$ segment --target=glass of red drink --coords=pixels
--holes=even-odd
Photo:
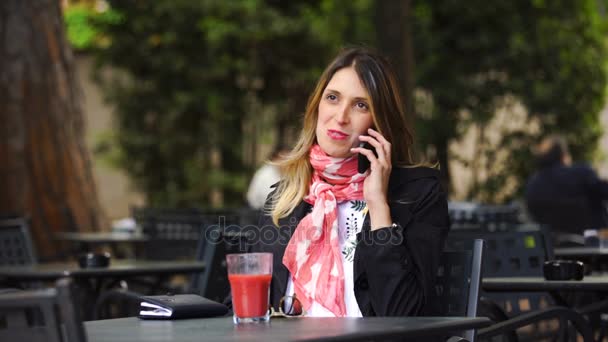
[[[269,304],[270,281],[271,282],[273,261],[271,253],[246,253],[242,254],[226,254],[228,272],[228,276],[231,288],[233,309],[234,313],[233,319],[235,324],[246,323],[268,322],[270,317]]]

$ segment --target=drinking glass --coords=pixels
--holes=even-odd
[[[248,323],[261,323],[268,322],[270,317],[269,304],[269,300],[270,284],[272,275],[273,257],[272,253],[245,253],[241,254],[227,254],[226,257],[228,272],[228,276],[231,288],[233,312],[234,312],[233,319],[235,324]]]

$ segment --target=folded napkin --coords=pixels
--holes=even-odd
[[[171,319],[194,318],[212,317],[225,315],[228,311],[228,307],[220,303],[213,301],[201,296],[193,294],[180,294],[177,295],[141,296],[142,301],[140,305],[140,310],[139,317],[143,319]]]

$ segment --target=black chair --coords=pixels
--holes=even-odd
[[[11,266],[28,265],[36,263],[37,259],[30,234],[29,227],[27,220],[23,218],[8,218],[0,220],[0,266]]]
[[[72,283],[70,279],[66,278],[58,280],[55,288],[40,290],[22,291],[0,294],[0,341],[56,342],[69,341],[86,342],[86,336],[80,316],[79,307],[74,301]]]
[[[452,248],[465,248],[470,245],[473,239],[482,238],[486,240],[486,246],[484,254],[483,277],[535,276],[542,276],[542,266],[544,261],[553,258],[551,243],[544,230],[522,231],[512,229],[509,231],[492,233],[479,231],[474,232],[454,231],[450,232],[447,242]],[[571,322],[586,341],[590,341],[591,329],[584,317],[572,309],[556,305],[550,295],[539,293],[483,293],[480,302],[480,308],[490,308],[498,310],[498,314],[481,312],[482,316],[486,315],[501,321],[490,327],[478,330],[478,339],[486,339],[498,336],[502,336],[508,340],[517,340],[518,336],[513,333],[518,329],[527,326],[535,327],[538,323],[551,319],[559,319],[561,329],[567,328],[567,322]],[[542,335],[540,331],[532,329],[530,338],[535,339]]]
[[[469,226],[478,226],[490,231],[499,231],[504,230],[507,226],[519,223],[521,222],[522,211],[520,205],[516,203],[501,205],[495,205],[466,202],[448,202],[448,213],[450,217],[452,225],[452,229],[458,229],[465,228]]]
[[[485,277],[538,276],[544,275],[542,269],[544,261],[553,259],[551,243],[542,230],[520,231],[514,228],[510,231],[498,232],[470,231],[450,231],[448,243],[455,247],[462,248],[467,245],[474,239],[482,239],[486,240],[483,275]],[[553,304],[552,300],[549,295],[540,293],[483,293],[482,298],[488,298],[497,303],[503,308],[508,316],[512,317],[528,311],[541,309],[545,305]]]
[[[436,294],[437,298],[441,304],[441,309],[440,314],[444,316],[455,316],[476,317],[478,304],[481,280],[483,241],[479,239],[474,241],[472,250],[450,251],[452,250],[444,251],[441,258],[436,280]],[[462,337],[454,336],[450,337],[447,341],[465,341],[474,342],[476,333],[474,329],[463,332]]]
[[[147,208],[132,208],[132,215],[144,234],[148,236],[149,240],[144,243],[141,254],[137,257],[150,260],[161,260],[194,259],[197,251],[199,237],[206,224],[204,217],[199,209],[169,209]]]

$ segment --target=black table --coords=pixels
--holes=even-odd
[[[596,247],[582,247],[567,247],[555,248],[554,251],[555,256],[560,257],[608,257],[608,248]]]
[[[563,259],[572,259],[581,261],[585,263],[585,268],[586,272],[596,271],[597,272],[608,272],[608,263],[606,262],[608,259],[608,248],[602,247],[580,246],[582,247],[567,247],[555,248],[554,251],[556,258]]]
[[[60,232],[55,235],[60,240],[82,243],[97,244],[124,242],[144,242],[149,240],[148,236],[144,234],[138,233],[116,232],[93,232],[89,233],[73,232]]]
[[[482,290],[489,292],[548,292],[558,305],[567,307],[571,307],[571,304],[578,306],[571,301],[580,293],[593,294],[598,294],[596,305],[600,307],[608,304],[605,294],[608,290],[608,275],[587,275],[581,280],[569,280],[565,281],[551,280],[547,280],[542,277],[488,277],[482,279]],[[565,299],[569,296],[570,300]]]
[[[147,281],[148,294],[154,294],[159,291],[166,280],[173,275],[204,272],[205,263],[198,261],[165,261],[119,260],[111,260],[110,266],[106,268],[95,268],[81,269],[75,262],[69,263],[48,263],[25,266],[0,267],[0,282],[7,284],[11,287],[22,287],[27,288],[31,285],[40,286],[35,282],[44,281],[54,281],[63,277],[70,277],[74,279],[79,289],[79,295],[86,309],[92,308],[104,290],[115,288],[122,280],[135,281],[137,277],[153,277],[153,281]],[[93,317],[93,312],[84,311],[85,318]]]
[[[608,291],[608,275],[588,275],[579,281],[575,280],[561,281],[547,280],[542,277],[486,277],[482,279],[482,287],[484,291],[493,292],[541,292],[564,291]]]
[[[76,253],[89,252],[94,251],[96,247],[105,245],[109,246],[114,255],[122,255],[117,245],[128,245],[128,251],[126,254],[127,257],[134,257],[137,253],[137,249],[144,243],[150,240],[150,237],[141,233],[117,232],[60,232],[55,235],[56,240],[69,242],[77,245]]]
[[[29,281],[56,280],[63,277],[82,278],[104,278],[125,277],[148,276],[159,276],[189,273],[196,273],[204,271],[205,267],[204,263],[200,261],[155,261],[133,260],[111,260],[110,266],[106,268],[96,268],[80,269],[76,262],[68,263],[45,263],[26,266],[0,266],[0,279],[3,278],[20,282]]]
[[[373,339],[397,338],[401,339],[426,336],[439,336],[464,330],[481,328],[491,325],[489,318],[439,317],[378,317],[356,318],[319,318],[273,319],[267,324],[243,325],[235,326],[230,317],[168,321],[144,321],[132,317],[119,319],[86,322],[85,327],[89,342],[123,341],[127,342],[146,341],[194,341],[198,342],[211,341],[336,341],[359,341]]]
[[[557,305],[573,309],[579,313],[584,314],[603,312],[608,305],[608,301],[605,295],[608,290],[608,275],[587,275],[581,280],[547,280],[543,277],[486,277],[482,279],[482,289],[487,292],[548,292]],[[577,296],[581,294],[594,295],[599,295],[593,303],[578,303]]]

